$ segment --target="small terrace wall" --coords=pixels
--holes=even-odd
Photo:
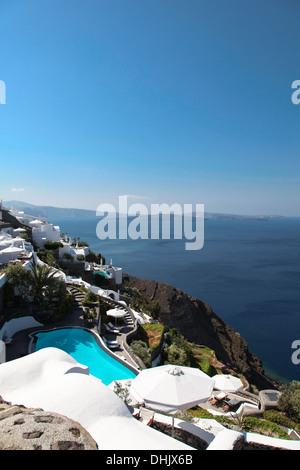
[[[31,316],[25,316],[23,317],[15,318],[10,320],[3,325],[0,331],[0,340],[3,340],[5,337],[7,340],[11,339],[14,334],[21,330],[37,326],[42,326],[44,325],[38,322]]]
[[[5,363],[6,361],[6,348],[5,344],[1,339],[0,342],[0,364]]]

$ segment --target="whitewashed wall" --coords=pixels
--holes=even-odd
[[[4,337],[7,340],[11,339],[13,335],[19,331],[29,328],[40,326],[44,325],[38,322],[31,316],[26,316],[24,317],[16,318],[9,321],[4,324],[0,331],[0,340],[3,340]]]

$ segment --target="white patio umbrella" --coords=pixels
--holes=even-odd
[[[166,365],[142,370],[132,382],[131,387],[131,393],[145,403],[145,407],[168,413],[174,413],[179,410],[184,410],[190,408],[208,400],[212,393],[214,385],[214,380],[197,368],[186,367],[173,365]],[[172,416],[172,437],[174,433],[174,416]]]
[[[215,389],[220,390],[226,392],[235,392],[243,389],[243,384],[241,380],[237,377],[227,374],[218,374],[214,376],[213,377],[213,378],[215,382]]]
[[[121,318],[125,316],[126,314],[127,313],[123,310],[116,308],[115,309],[111,309],[106,312],[107,315],[115,318],[115,325],[117,321],[117,318]]]
[[[26,230],[22,228],[18,228],[13,230],[15,231],[13,232],[17,232],[21,233],[22,232],[26,232]]]
[[[40,225],[44,223],[40,220],[38,219],[37,219],[36,219],[32,221],[31,220],[30,225]]]

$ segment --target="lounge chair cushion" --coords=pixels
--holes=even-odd
[[[154,411],[141,407],[139,413],[139,420],[149,426],[153,423],[154,417]]]

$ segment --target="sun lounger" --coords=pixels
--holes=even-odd
[[[220,392],[219,394],[215,396],[215,398],[217,401],[217,402],[221,403],[223,401],[227,399],[227,394],[223,392]]]
[[[220,392],[220,393],[210,398],[209,401],[212,405],[216,405],[220,404],[227,398],[227,394],[223,393],[225,392]]]
[[[107,347],[110,349],[118,349],[120,347],[118,343],[107,343]]]
[[[106,329],[109,333],[119,334],[120,333],[118,329],[116,328],[111,327],[107,325],[105,325]]]
[[[117,343],[119,342],[114,341],[110,341],[108,340],[104,337],[103,336],[103,340],[106,346],[111,349],[116,349],[120,347],[121,346]]]
[[[223,404],[223,410],[225,411],[229,411],[234,408],[241,403],[241,401],[235,398],[230,400],[225,400]]]
[[[149,426],[153,423],[154,419],[154,411],[147,409],[141,406],[139,412],[135,415],[134,416],[140,421]]]
[[[108,322],[108,326],[113,329],[115,329],[119,331],[123,328],[123,326],[117,327],[119,326],[115,326],[110,322]]]

